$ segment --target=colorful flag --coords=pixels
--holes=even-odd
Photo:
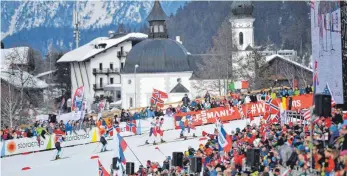
[[[81,111],[82,109],[82,104],[84,96],[84,86],[80,86],[82,87],[77,88],[73,97],[72,102],[72,111]]]
[[[155,97],[151,97],[151,104],[155,105],[159,107],[163,107],[164,105],[164,101],[159,98]]]
[[[266,97],[265,104],[269,107],[270,111],[272,109],[274,109],[278,111],[280,110],[278,106],[279,105],[277,105],[274,103],[272,98],[270,97],[272,96],[267,95]]]
[[[113,126],[107,127],[106,125],[107,129],[106,130],[109,135],[112,136],[113,136]]]
[[[302,110],[304,120],[309,121],[310,121],[311,115],[311,113],[309,109],[305,110]]]
[[[168,98],[168,94],[165,92],[155,89],[153,89],[153,91],[152,96],[160,99],[163,98]]]
[[[128,121],[126,124],[126,131],[129,131],[134,133],[135,135],[136,133],[136,120],[132,120],[134,121]]]
[[[126,163],[126,161],[125,157],[124,152],[127,148],[127,144],[125,140],[118,134],[120,133],[117,133],[117,134],[113,136],[113,140],[115,141],[114,144],[115,150],[114,148],[115,153],[115,157],[118,157],[120,161],[124,164]]]
[[[228,136],[222,124],[217,125],[219,126],[218,135],[218,143],[220,147],[220,151],[222,149],[226,152],[230,152],[232,144],[232,141],[229,135]]]
[[[239,114],[241,115],[239,116],[243,119],[245,116],[241,105],[237,105]]]
[[[327,82],[326,86],[323,91],[323,94],[328,95],[332,96],[331,97],[331,105],[333,108],[336,104],[336,101],[335,101],[332,93],[328,83]]]
[[[120,126],[117,124],[116,124],[112,127],[118,132],[116,133],[120,133],[121,131]]]
[[[110,175],[107,171],[103,166],[100,161],[101,160],[98,160],[99,170],[99,176],[110,176]]]

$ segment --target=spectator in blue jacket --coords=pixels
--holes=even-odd
[[[65,126],[66,132],[67,135],[71,135],[72,134],[72,130],[73,128],[70,121],[68,121]],[[68,134],[68,132],[69,132],[69,133]]]

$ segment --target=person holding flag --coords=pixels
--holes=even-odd
[[[125,140],[121,137],[119,133],[117,133],[113,136],[114,146],[113,144],[114,148],[115,154],[114,152],[114,157],[117,158],[117,166],[115,170],[113,171],[115,176],[121,176],[125,175],[125,170],[123,165],[126,164],[126,160],[125,157],[124,152],[128,147],[128,146]]]

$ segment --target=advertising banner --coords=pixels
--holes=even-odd
[[[51,135],[45,135],[46,140],[41,137],[39,144],[36,137],[28,138],[24,138],[9,140],[2,141],[0,144],[1,147],[0,152],[1,156],[5,156],[18,154],[30,152],[46,150],[55,148],[54,140],[55,138],[55,134]],[[61,146],[64,147],[83,144],[94,142],[98,142],[100,140],[100,136],[104,134],[106,130],[103,128],[97,128],[95,127],[91,129],[86,131],[80,130],[73,132],[68,131],[66,136],[64,142],[61,143]],[[119,127],[112,130],[118,130],[121,136],[129,136],[136,135],[132,132],[127,130],[125,121],[124,123],[120,123]],[[112,139],[112,135],[108,135],[108,139]],[[115,131],[114,132],[111,134],[115,134]]]
[[[54,148],[54,141],[52,137],[50,136],[46,136],[46,139],[43,139],[42,136],[39,142],[36,137],[32,138],[25,138],[17,139],[2,141],[1,144],[1,156],[11,155],[29,152],[44,150],[50,149]]]
[[[263,116],[269,109],[264,101],[259,101],[261,102],[242,104],[240,110],[236,107],[227,108],[221,107],[210,109],[211,110],[194,111],[183,113],[179,113],[175,114],[175,128],[179,130],[179,123],[182,117],[189,115],[193,116],[192,117],[193,123],[194,126],[198,126],[215,122],[215,118],[219,118],[223,121],[227,121],[241,119],[240,111],[247,115],[247,117],[254,117]],[[297,96],[292,97],[292,110],[308,109],[312,106],[313,96],[312,94],[303,95]],[[272,103],[278,106],[283,102],[281,98],[278,98],[274,100],[273,99]],[[271,114],[276,114],[277,110],[270,108]],[[290,99],[287,98],[283,100],[285,101],[288,106]]]

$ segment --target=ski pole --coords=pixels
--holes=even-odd
[[[99,146],[101,144],[99,143],[96,148],[91,152],[94,153]]]
[[[159,151],[163,156],[165,156],[163,152],[157,147],[155,149]]]

